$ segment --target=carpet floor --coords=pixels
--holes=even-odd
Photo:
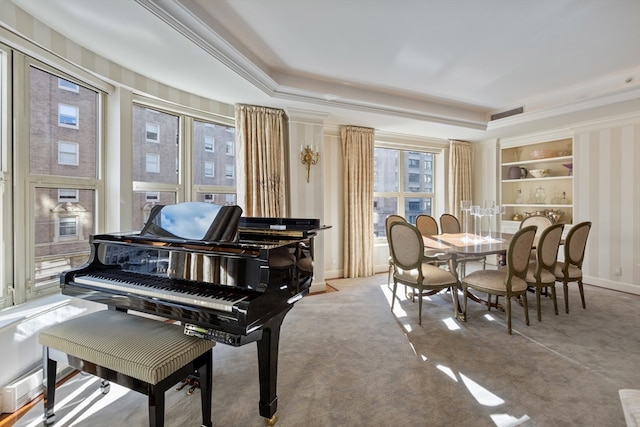
[[[392,313],[390,309],[391,293],[386,284],[386,273],[369,278],[330,280],[330,285],[339,291],[303,297],[285,318],[280,339],[277,423],[278,427],[389,426],[625,426],[618,394],[620,388],[640,388],[640,297],[585,285],[587,309],[582,309],[576,286],[569,289],[570,314],[565,314],[561,286],[558,287],[560,315],[555,316],[551,299],[542,299],[542,322],[537,321],[534,295],[529,296],[530,327],[525,325],[523,307],[513,303],[513,335],[507,335],[505,313],[469,301],[467,323],[455,320],[450,296],[444,292],[424,299],[422,327],[418,325],[417,303],[405,298],[403,288]],[[56,389],[56,426],[148,426],[146,397],[113,384],[109,394],[100,395],[98,378],[80,374]],[[258,413],[257,352],[253,344],[235,348],[218,344],[214,349],[213,426],[240,427],[265,425]],[[184,391],[167,391],[166,426],[200,426],[199,390],[189,397]],[[42,425],[42,404],[35,406],[14,425],[23,427]]]

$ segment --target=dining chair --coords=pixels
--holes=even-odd
[[[457,217],[451,214],[445,213],[440,216],[440,229],[443,234],[458,234],[462,232],[462,229],[459,221]],[[459,270],[460,277],[464,277],[466,274],[466,266],[467,262],[482,262],[482,270],[486,269],[486,256],[459,255],[457,258],[460,272]]]
[[[419,325],[421,325],[423,298],[425,291],[436,292],[449,288],[454,307],[454,313],[457,313],[457,305],[456,290],[458,281],[454,274],[429,263],[428,259],[424,254],[424,245],[421,233],[415,226],[405,222],[394,222],[390,227],[389,237],[391,252],[394,264],[394,271],[393,276],[394,282],[391,309],[393,312],[398,283],[414,288],[418,296]]]
[[[390,241],[389,239],[390,229],[390,225],[395,222],[406,222],[405,218],[400,215],[394,214],[390,214],[385,220],[385,228],[388,246],[389,246],[389,252],[391,249]],[[388,288],[391,289],[391,277],[393,269],[393,259],[390,252],[388,259],[388,265],[389,263],[388,272]]]
[[[528,269],[531,251],[536,231],[536,226],[529,226],[517,231],[513,236],[507,251],[507,266],[497,270],[481,270],[473,272],[460,280],[463,290],[463,314],[465,321],[467,317],[467,300],[469,288],[487,293],[489,301],[492,295],[504,296],[506,301],[507,333],[512,334],[511,309],[511,298],[517,296],[521,296],[524,310],[526,325],[529,325],[526,273]]]
[[[520,224],[519,228],[523,228],[532,225],[537,226],[536,239],[539,238],[543,230],[547,228],[553,224],[550,218],[543,215],[533,215],[523,219]],[[536,256],[536,250],[532,249],[531,257],[535,260]]]
[[[538,321],[541,321],[541,293],[543,288],[546,289],[551,288],[551,291],[555,314],[558,315],[557,301],[555,285],[556,280],[555,273],[555,269],[557,261],[557,257],[564,227],[564,224],[559,223],[550,226],[544,229],[537,243],[536,250],[536,261],[530,262],[526,277],[526,281],[529,286],[535,288]]]
[[[589,220],[575,225],[570,229],[565,240],[564,249],[564,262],[557,262],[555,269],[555,273],[556,281],[563,282],[563,287],[566,313],[569,313],[568,294],[568,282],[577,282],[581,298],[582,305],[585,310],[586,308],[582,278],[583,278],[582,268],[585,252],[587,240],[592,224]]]
[[[434,217],[426,214],[421,214],[416,217],[415,224],[421,235],[427,237],[437,235],[439,234],[439,230],[438,223]],[[435,265],[448,265],[452,257],[437,250],[428,249],[424,252],[430,262]]]

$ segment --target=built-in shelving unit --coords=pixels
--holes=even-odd
[[[521,219],[528,215],[545,214],[556,215],[556,221],[571,224],[573,220],[574,191],[572,169],[573,171],[573,141],[571,137],[565,138],[547,140],[541,139],[531,139],[501,143],[500,155],[501,161],[500,180],[501,204],[506,207],[506,212],[501,219],[501,227],[504,232],[514,232],[518,229]],[[535,177],[531,175],[531,170],[547,170],[547,175],[543,177]]]

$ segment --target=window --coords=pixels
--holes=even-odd
[[[213,136],[205,136],[204,143],[204,149],[205,151],[213,153],[214,152],[215,140]]]
[[[58,164],[63,165],[70,165],[77,166],[79,163],[79,154],[78,150],[79,146],[75,143],[65,142],[60,141],[58,144]]]
[[[73,106],[64,104],[58,104],[58,125],[63,127],[78,129],[78,107]]]
[[[73,237],[77,236],[77,232],[78,218],[74,216],[72,217],[60,218],[59,223],[59,235],[62,239],[62,237],[69,237],[73,236]]]
[[[225,176],[227,179],[231,179],[235,178],[234,174],[235,169],[234,165],[227,164],[225,167]]]
[[[234,141],[232,140],[226,142],[225,151],[226,154],[232,156],[230,155],[234,155]]]
[[[159,125],[152,123],[146,123],[145,130],[145,137],[147,142],[159,143],[159,135],[160,129]]]
[[[212,162],[205,161],[204,164],[204,176],[207,177],[214,177],[214,163]]]
[[[410,223],[415,223],[415,218],[420,214],[432,214],[434,196],[433,191],[433,181],[434,177],[433,164],[435,154],[426,152],[400,150],[380,147],[375,147],[374,152],[374,235],[379,238],[386,237],[385,224],[386,217],[391,214],[399,214],[405,217]]]
[[[159,173],[160,171],[160,158],[158,154],[148,153],[147,153],[145,157],[145,171],[148,172],[155,173]]]
[[[235,142],[235,130],[233,117],[227,118],[141,96],[134,96],[132,123],[133,189],[133,207],[132,228],[142,229],[154,204],[170,204],[186,201],[204,201],[219,204],[236,203],[236,178],[227,178],[226,174],[229,170],[229,165],[235,166],[235,155],[226,154],[226,144]],[[151,132],[157,143],[151,144],[147,139]]]
[[[76,84],[67,80],[60,78],[58,78],[58,88],[64,90],[71,91],[69,92],[79,93],[79,85]]]
[[[79,195],[78,190],[70,189],[59,189],[58,192],[58,201],[61,202],[78,202],[79,200]]]

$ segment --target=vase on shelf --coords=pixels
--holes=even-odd
[[[546,192],[543,187],[538,187],[535,192],[535,196],[534,194],[536,204],[544,204],[546,199]]]
[[[568,176],[572,176],[573,174],[573,164],[571,163],[567,164],[564,164],[562,165],[568,169]]]

